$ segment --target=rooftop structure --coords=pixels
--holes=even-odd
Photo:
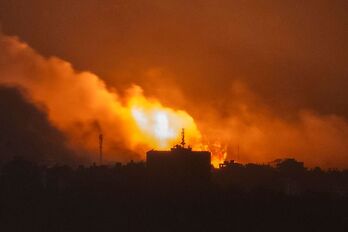
[[[153,179],[161,179],[168,180],[172,183],[178,182],[179,183],[191,183],[204,182],[209,180],[211,168],[211,153],[208,151],[193,151],[191,146],[185,147],[185,140],[184,129],[182,132],[182,139],[181,144],[176,145],[169,150],[165,151],[149,150],[146,155],[147,168],[149,173]]]

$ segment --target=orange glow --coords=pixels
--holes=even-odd
[[[190,143],[196,143],[200,141],[201,135],[192,117],[184,111],[180,110],[174,110],[170,108],[162,106],[158,100],[154,99],[148,99],[143,95],[140,87],[135,86],[128,91],[131,95],[128,99],[127,108],[130,112],[131,118],[135,124],[135,128],[132,129],[132,140],[134,144],[144,143],[150,147],[158,149],[168,149],[180,140],[181,133],[181,128],[185,128],[188,136],[187,140]]]
[[[181,137],[181,128],[185,128],[186,138],[185,136],[186,142],[196,150],[208,150],[212,152],[212,163],[215,168],[226,159],[227,153],[225,149],[217,142],[211,145],[202,144],[202,137],[201,133],[198,129],[194,120],[189,114],[181,110],[174,110],[170,108],[162,106],[160,102],[154,99],[149,99],[145,98],[140,87],[135,86],[129,91],[131,95],[128,100],[128,111],[129,109],[136,126],[132,131],[132,140],[133,144],[137,144],[142,143],[146,144],[148,148],[163,149],[169,149],[179,142]]]
[[[213,152],[212,162],[215,166],[226,157],[220,153],[218,147],[206,145],[202,142],[202,135],[193,118],[185,111],[172,109],[161,104],[159,100],[144,96],[141,87],[134,85],[127,90],[125,95],[121,96],[114,90],[108,89],[105,83],[95,74],[88,72],[76,72],[71,64],[56,57],[45,59],[28,46],[15,38],[3,36],[0,41],[4,51],[3,55],[5,63],[0,68],[2,76],[0,84],[18,86],[25,90],[28,100],[46,111],[48,118],[52,124],[67,136],[69,146],[83,156],[87,156],[94,161],[98,155],[98,135],[103,132],[105,140],[104,146],[105,160],[126,162],[132,159],[140,160],[145,158],[145,152],[151,149],[168,149],[180,142],[181,128],[185,128],[186,134],[186,142],[196,150],[208,149]]]
[[[293,99],[292,95],[282,104],[281,94],[283,86],[274,85],[275,95],[268,95],[268,88],[273,88],[270,84],[274,79],[267,70],[264,55],[261,63],[253,62],[244,63],[256,67],[240,65],[241,71],[225,72],[225,65],[213,59],[205,59],[198,63],[182,62],[176,63],[175,58],[167,60],[174,64],[161,66],[156,63],[142,63],[143,57],[132,57],[112,70],[106,72],[113,84],[122,86],[133,81],[142,83],[148,93],[158,98],[150,98],[143,94],[140,87],[134,86],[124,93],[123,89],[121,94],[103,81],[100,77],[88,71],[76,70],[73,65],[57,57],[44,57],[18,38],[0,34],[0,85],[14,86],[22,90],[27,100],[45,113],[51,125],[64,135],[67,146],[72,149],[75,156],[81,156],[85,160],[94,161],[98,160],[98,137],[101,132],[104,136],[104,160],[126,162],[133,160],[143,160],[148,149],[168,149],[175,144],[180,142],[180,130],[185,127],[187,144],[191,145],[194,150],[208,150],[212,152],[212,163],[215,167],[226,159],[232,159],[242,163],[265,163],[280,158],[293,157],[306,163],[308,167],[348,168],[348,121],[342,110],[334,111],[322,111],[309,107],[312,97],[297,96]],[[282,73],[278,69],[274,70],[278,80],[283,74],[286,79],[294,76],[286,66]],[[323,94],[321,102],[333,104],[335,99]],[[185,111],[171,108],[167,106],[178,105],[185,106]],[[237,53],[248,62],[249,53]],[[200,81],[205,78],[216,77],[218,81]],[[259,87],[254,83],[263,83],[265,80],[265,85]],[[265,72],[259,72],[265,63]],[[308,99],[298,105],[301,98]],[[207,75],[203,75],[205,68],[201,66],[206,66]],[[102,57],[96,57],[92,60],[102,60]],[[218,64],[218,70],[210,69]],[[311,82],[306,82],[305,86],[312,86]],[[173,69],[181,66],[181,71]],[[191,114],[200,116],[194,119]],[[275,65],[268,65],[273,69]],[[191,66],[197,67],[191,70]],[[328,73],[322,72],[324,76]]]
[[[219,164],[224,162],[226,160],[227,156],[227,147],[222,145],[221,143],[217,142],[216,142],[211,146],[209,146],[209,151],[213,154],[212,157],[211,161],[212,165],[216,168],[219,167]]]

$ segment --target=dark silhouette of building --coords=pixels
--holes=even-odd
[[[191,146],[185,147],[184,134],[184,130],[182,133],[182,140],[181,144],[176,145],[168,151],[160,151],[152,150],[147,152],[146,157],[146,163],[148,172],[150,179],[157,182],[160,181],[163,185],[162,180],[171,184],[177,184],[183,185],[188,184],[188,185],[205,183],[209,180],[211,172],[211,153],[208,151],[193,151]]]
[[[182,145],[164,153],[150,151],[148,158],[152,159],[148,168],[144,162],[130,162],[126,164],[80,166],[76,167],[62,166],[43,166],[19,158],[0,166],[0,231],[48,231],[52,232],[101,231],[280,231],[348,231],[348,170],[323,170],[319,168],[310,169],[303,166],[302,162],[292,159],[277,160],[276,165],[260,164],[240,164],[232,161],[227,162],[218,169],[211,169],[211,178],[208,184],[202,186],[201,178],[206,172],[196,170],[195,174],[183,171],[196,164],[199,168],[210,166],[206,159],[201,167],[191,155],[201,157],[202,153],[196,153]],[[151,185],[152,178],[148,178],[149,171],[156,175],[154,179],[163,181]],[[169,164],[173,159],[176,164]],[[175,184],[173,180],[180,181]]]

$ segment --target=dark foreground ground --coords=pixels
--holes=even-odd
[[[132,163],[125,166],[117,165],[108,167],[104,166],[81,167],[72,169],[68,167],[40,167],[28,162],[17,160],[2,166],[1,170],[0,231],[46,231],[50,232],[105,231],[348,231],[348,199],[346,189],[348,183],[347,172],[325,171],[318,169],[308,170],[294,160],[280,163],[275,167],[260,165],[246,165],[230,164],[218,170],[213,170],[210,181],[194,182],[187,180],[176,182],[172,178],[162,177],[161,181],[150,179],[144,163]]]

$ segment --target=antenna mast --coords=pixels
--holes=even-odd
[[[185,130],[186,129],[182,128],[182,134],[181,132],[182,136],[182,140],[181,144],[184,148],[185,144]]]
[[[99,137],[99,156],[100,154],[99,161],[100,165],[102,165],[103,159],[103,134],[100,134]]]

